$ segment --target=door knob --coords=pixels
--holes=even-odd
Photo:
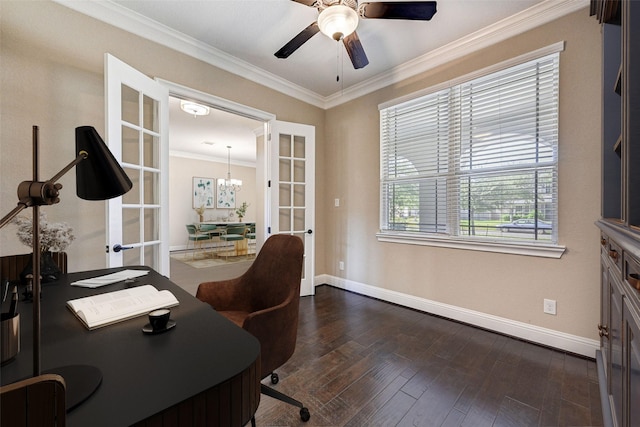
[[[599,334],[600,337],[604,337],[608,338],[609,337],[609,333],[608,328],[606,325],[604,326],[600,324],[598,324]]]
[[[314,232],[310,229],[308,229],[307,232],[308,234],[312,234]]]
[[[113,247],[113,251],[117,253],[123,250],[131,249],[134,247],[128,246],[123,246],[119,244],[115,244]]]

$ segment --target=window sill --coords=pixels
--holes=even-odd
[[[513,243],[498,242],[494,241],[466,240],[448,237],[426,236],[420,235],[420,236],[408,234],[379,232],[375,235],[380,242],[396,243],[448,248],[489,252],[540,257],[560,259],[567,247],[549,244],[529,244],[525,242]]]

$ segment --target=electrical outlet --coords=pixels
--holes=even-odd
[[[543,309],[546,314],[556,315],[556,300],[544,299],[544,305]]]
[[[342,270],[340,271],[344,270],[344,263],[343,261],[339,261],[339,270]]]
[[[339,198],[335,198],[334,201],[334,205],[335,207],[339,207],[340,205],[340,200]]]

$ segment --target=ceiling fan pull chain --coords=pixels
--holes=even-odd
[[[340,73],[342,77],[340,84],[341,86],[340,91],[341,89],[341,94],[343,94],[344,86],[344,55],[345,57],[343,50],[338,45],[338,49],[340,57]],[[340,45],[340,43],[337,44]]]
[[[336,72],[337,76],[336,77],[336,81],[339,82],[340,80],[340,70],[339,66],[340,56],[340,49],[339,42],[336,42]]]

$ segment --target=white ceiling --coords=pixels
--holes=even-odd
[[[170,96],[170,123],[169,137],[171,154],[186,157],[199,158],[211,161],[218,161],[226,163],[230,157],[231,163],[247,166],[255,166],[256,154],[256,136],[263,133],[263,122],[247,118],[220,110],[210,109],[210,113],[205,116],[194,116],[186,113],[180,109],[180,99]],[[226,146],[231,146],[230,151]]]
[[[317,9],[291,0],[114,0],[92,1],[54,0],[66,6],[141,36],[189,54],[197,58],[322,108],[328,108],[429,69],[479,48],[485,47],[589,5],[589,0],[438,0],[436,15],[429,21],[361,19],[356,30],[369,60],[369,65],[359,70],[354,70],[343,46],[320,33],[314,36],[287,59],[278,59],[273,54],[302,30],[317,19]],[[223,147],[222,157],[226,158],[226,144],[234,138],[229,128],[234,120],[213,114],[206,119],[190,120],[191,124],[203,125],[211,119],[217,130],[204,131],[198,126],[189,127],[183,119],[175,130],[173,120],[179,113],[172,110],[172,150],[206,153],[201,141],[210,140]],[[246,135],[256,127],[257,122],[243,121],[239,131]],[[220,156],[220,151],[209,149],[213,156]],[[240,147],[234,150],[240,157]]]

